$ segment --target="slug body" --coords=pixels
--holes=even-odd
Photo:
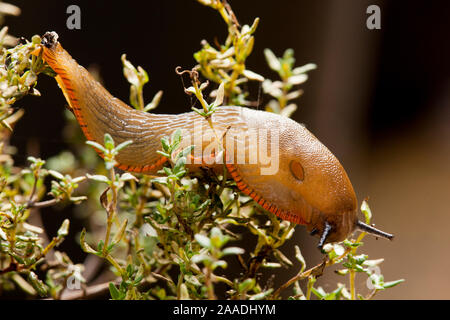
[[[87,139],[102,143],[105,133],[109,133],[117,144],[132,139],[132,144],[121,150],[116,158],[119,168],[128,171],[155,174],[167,160],[156,152],[161,149],[161,137],[170,136],[177,128],[182,130],[182,146],[195,145],[193,160],[188,166],[190,170],[196,170],[205,165],[213,169],[223,170],[223,158],[229,172],[240,190],[250,196],[267,210],[284,219],[307,226],[310,231],[321,236],[320,247],[327,242],[343,241],[358,227],[357,212],[357,200],[351,183],[344,169],[334,155],[303,126],[292,120],[272,113],[231,106],[219,107],[211,118],[212,127],[206,119],[193,111],[176,115],[152,114],[136,110],[114,97],[65,51],[57,40],[56,32],[45,33],[42,42],[42,57],[57,74],[57,80]],[[226,157],[222,157],[220,150],[225,150]]]

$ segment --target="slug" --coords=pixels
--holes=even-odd
[[[206,166],[215,170],[223,170],[224,161],[229,173],[240,190],[251,197],[265,209],[286,220],[306,226],[312,235],[319,235],[319,249],[326,243],[343,241],[357,229],[383,238],[392,239],[393,235],[381,231],[358,220],[356,195],[346,172],[336,157],[311,133],[302,125],[288,118],[272,113],[234,106],[220,106],[208,120],[193,111],[176,115],[152,114],[134,109],[114,97],[63,49],[55,32],[47,32],[42,38],[39,52],[44,60],[57,74],[56,79],[86,138],[99,143],[103,141],[105,133],[109,133],[117,144],[132,139],[132,144],[121,150],[117,156],[118,168],[133,172],[155,174],[168,160],[157,153],[161,145],[161,137],[170,136],[175,129],[182,129],[182,146],[195,145],[193,161],[187,165],[191,171]]]

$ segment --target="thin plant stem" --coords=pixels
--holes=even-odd
[[[308,281],[307,287],[306,300],[310,300],[311,298],[312,289],[315,282],[315,278],[314,276],[310,276]]]
[[[115,217],[115,210],[117,203],[117,192],[115,184],[115,173],[114,168],[111,168],[110,171],[111,183],[110,187],[112,192],[112,203],[108,204],[108,208],[106,208],[107,214],[107,221],[106,232],[102,254],[106,257],[108,253],[108,248],[111,230],[112,225],[114,217]]]
[[[207,288],[208,298],[210,300],[215,300],[217,299],[215,294],[214,291],[214,287],[212,281],[212,272],[210,268],[208,267],[206,267],[205,276],[205,284]]]
[[[354,270],[350,270],[349,273],[349,282],[350,288],[351,300],[355,300],[356,298],[356,290],[355,281],[356,273]],[[355,243],[360,243],[366,234],[367,233],[362,232],[358,237]],[[356,254],[357,248],[358,247],[356,247],[352,249],[351,252],[353,255]]]
[[[351,300],[355,300],[356,298],[355,278],[356,274],[354,270],[350,270],[349,273],[350,290],[351,296]]]

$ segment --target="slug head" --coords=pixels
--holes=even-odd
[[[358,203],[354,190],[345,170],[336,157],[316,138],[307,129],[303,129],[288,135],[285,139],[296,140],[295,147],[290,155],[288,169],[293,179],[289,179],[289,186],[292,191],[292,197],[295,201],[295,210],[305,218],[310,232],[320,238],[319,249],[326,243],[340,242],[349,237],[356,229],[381,237],[392,240],[393,236],[365,224],[357,219]]]
[[[284,137],[287,141],[295,139],[294,147],[287,162],[285,171],[289,172],[292,177],[288,181],[292,199],[292,211],[296,212],[303,217],[311,232],[319,236],[324,235],[322,244],[329,242],[338,242],[347,238],[355,229],[358,205],[356,196],[352,185],[343,167],[336,157],[314,136],[306,128],[302,128]]]

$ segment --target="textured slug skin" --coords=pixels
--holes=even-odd
[[[305,127],[290,119],[271,113],[239,107],[225,106],[219,108],[211,118],[215,131],[215,137],[233,141],[233,146],[224,145],[226,156],[226,167],[240,190],[250,196],[267,210],[286,220],[307,226],[310,231],[315,230],[319,234],[323,233],[325,221],[332,227],[326,242],[342,241],[355,230],[357,202],[352,185],[344,169],[334,155],[315,137]],[[202,146],[200,151],[208,155],[211,138],[205,136],[209,128],[208,122],[202,117],[193,112],[174,115],[145,113],[132,108],[113,96],[101,85],[63,49],[58,41],[50,45],[42,45],[42,57],[57,74],[56,80],[61,88],[87,139],[101,143],[105,133],[109,133],[117,144],[132,139],[132,144],[121,151],[117,157],[118,167],[126,171],[149,173],[155,174],[167,159],[160,156],[156,151],[161,149],[161,137],[170,136],[175,129],[182,129],[183,141],[184,145]],[[278,170],[271,174],[261,174],[261,169],[268,167],[267,163],[261,163],[261,158],[249,164],[254,145],[250,144],[244,132],[256,132],[258,140],[264,142],[272,155],[271,145],[274,136],[278,137]],[[217,161],[207,164],[211,168],[220,170],[223,166],[220,155],[211,150],[211,157],[216,156]],[[194,131],[198,133],[200,126],[205,134],[204,141],[197,143],[199,137],[194,135]],[[205,165],[204,161],[188,166],[192,171]],[[239,163],[237,159],[246,159],[243,165]]]

